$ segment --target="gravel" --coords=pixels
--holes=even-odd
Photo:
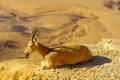
[[[120,80],[120,68],[119,70],[120,64],[120,53],[119,49],[118,51],[111,49],[113,50],[105,50],[105,48],[103,47],[98,48],[100,47],[98,47],[99,43],[97,45],[93,44],[94,49],[93,47],[92,49],[92,43],[91,45],[87,45],[91,50],[92,54],[94,55],[92,60],[90,62],[86,63],[79,64],[73,65],[71,65],[61,66],[55,69],[42,70],[38,69],[36,72],[35,77],[34,75],[34,80],[41,80],[39,79],[46,80]],[[106,44],[111,44],[115,46],[113,43],[107,43],[109,42],[100,41],[105,43],[100,46],[104,46]],[[95,47],[96,45],[96,49]]]

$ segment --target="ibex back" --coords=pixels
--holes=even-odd
[[[31,41],[28,42],[28,46],[24,52],[27,58],[28,56],[29,58],[30,54],[34,53],[38,53],[42,55],[42,56],[45,60],[46,61],[42,61],[41,64],[42,68],[47,69],[54,68],[60,65],[72,64],[70,65],[74,64],[86,62],[90,60],[92,56],[90,51],[86,46],[82,45],[77,45],[65,46],[61,46],[54,48],[50,48],[45,46],[40,43],[39,43],[38,39],[35,35],[37,31],[38,30],[34,30],[31,36]]]

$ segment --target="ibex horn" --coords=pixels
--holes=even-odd
[[[31,40],[33,41],[34,38],[36,33],[38,30],[37,29],[32,31]]]

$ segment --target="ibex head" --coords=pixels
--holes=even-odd
[[[36,51],[37,49],[38,51],[38,42],[39,44],[38,39],[35,35],[38,30],[35,30],[32,32],[31,39],[28,43],[28,45],[24,52],[25,56],[28,58],[30,54]]]

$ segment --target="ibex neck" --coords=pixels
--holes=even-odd
[[[46,55],[49,54],[49,53],[51,49],[50,48],[43,45],[39,43],[39,49],[38,49],[43,58],[45,58]]]

